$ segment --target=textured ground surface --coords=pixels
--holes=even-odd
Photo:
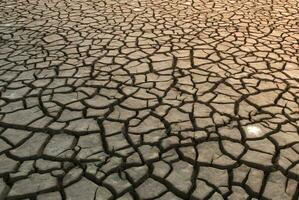
[[[173,200],[180,199],[256,199],[297,200],[299,193],[299,21],[299,0],[196,0],[190,1],[176,0],[1,0],[0,6],[0,199],[60,200],[151,199]]]

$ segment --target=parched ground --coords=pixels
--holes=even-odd
[[[299,194],[299,0],[100,0],[1,0],[0,5],[0,199],[60,200],[153,199],[169,200],[184,199],[241,200],[245,199],[298,200]]]

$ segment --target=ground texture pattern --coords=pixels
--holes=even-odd
[[[153,199],[171,200],[182,199],[256,199],[297,200],[299,195],[299,19],[299,0],[139,0],[3,0],[0,3],[0,156],[0,199],[60,200]]]

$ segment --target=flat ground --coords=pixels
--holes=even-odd
[[[0,193],[0,199],[60,200],[153,199],[171,200],[182,199],[221,199],[240,200],[251,199],[298,200],[299,190],[299,0],[293,0],[83,0],[1,0],[0,5]]]

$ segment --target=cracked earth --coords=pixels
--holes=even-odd
[[[0,199],[60,200],[153,199],[169,200],[184,199],[227,199],[232,200],[253,199],[298,200],[299,189],[299,4],[297,0],[105,0],[1,0],[0,8]]]

